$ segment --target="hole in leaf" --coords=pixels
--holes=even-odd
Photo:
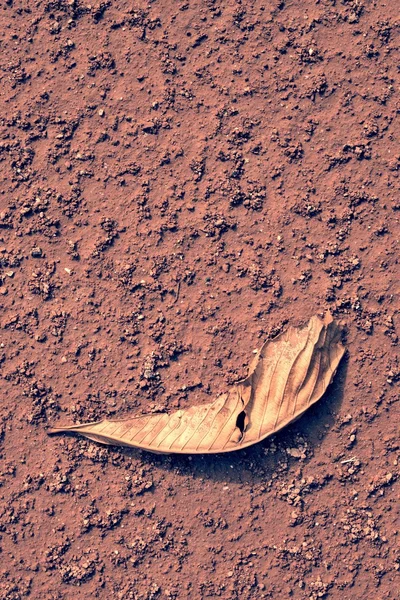
[[[243,437],[245,427],[246,412],[244,411],[243,411],[239,413],[237,417],[236,426],[240,431]]]

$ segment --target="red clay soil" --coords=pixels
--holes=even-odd
[[[114,599],[118,600],[199,599],[398,599],[399,543],[399,362],[397,356],[399,324],[399,140],[398,111],[399,17],[397,0],[254,0],[164,0],[149,2],[69,0],[1,0],[0,5],[0,372],[1,384],[0,595],[3,600]],[[164,456],[106,447],[74,437],[47,437],[48,426],[189,406],[210,400],[245,374],[254,350],[288,324],[298,324],[328,310],[344,325],[347,354],[328,393],[294,425],[252,448],[226,456]]]

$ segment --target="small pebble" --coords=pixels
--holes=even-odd
[[[39,258],[43,256],[43,252],[41,248],[39,247],[33,247],[31,251],[31,256],[35,258]]]

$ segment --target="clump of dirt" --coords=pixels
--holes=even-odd
[[[396,598],[399,564],[396,498],[399,483],[398,402],[398,297],[399,166],[396,81],[399,58],[398,19],[395,3],[341,0],[334,2],[189,1],[144,3],[50,0],[37,3],[7,0],[1,5],[0,186],[0,544],[4,566],[0,575],[0,595],[7,600],[99,597],[138,600],[170,598]],[[348,354],[326,396],[299,421],[276,436],[248,450],[228,456],[164,457],[98,446],[88,440],[47,438],[46,426],[182,408],[208,401],[246,374],[249,354],[290,323],[295,325],[328,310],[346,327]]]

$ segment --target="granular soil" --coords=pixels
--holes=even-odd
[[[396,599],[399,587],[399,362],[397,353],[399,320],[399,140],[398,111],[399,17],[397,0],[254,0],[159,0],[151,2],[68,0],[0,1],[0,384],[0,561],[0,597],[5,600],[114,599],[118,600],[199,599]],[[244,375],[255,349],[290,323],[296,325],[329,310],[342,325],[348,351],[327,394],[296,423],[253,448],[227,455],[167,456],[101,446],[84,439],[46,436],[46,427],[207,403]]]

